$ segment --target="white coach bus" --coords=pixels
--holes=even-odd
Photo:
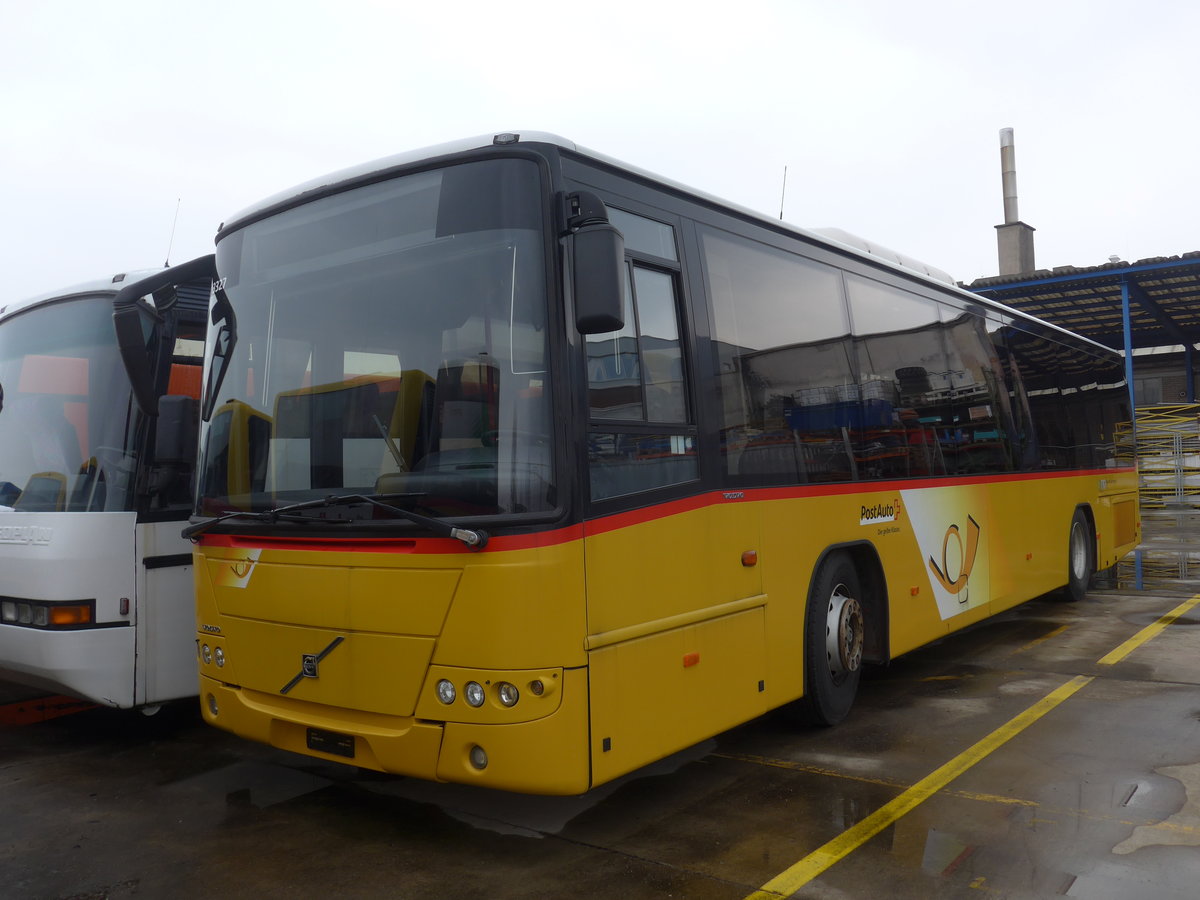
[[[149,709],[162,702],[197,693],[191,546],[179,534],[191,506],[205,316],[211,281],[203,276],[173,285],[150,284],[157,270],[124,274],[0,306],[0,679],[113,707]],[[145,370],[127,373],[118,346],[122,340],[144,346]]]

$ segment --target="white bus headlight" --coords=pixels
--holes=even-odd
[[[456,690],[453,684],[449,680],[443,679],[437,682],[436,690],[439,701],[447,705],[452,704],[456,698]]]
[[[513,707],[519,701],[519,689],[514,685],[507,682],[500,682],[497,687],[499,700],[502,705],[506,707]]]
[[[222,648],[218,646],[214,650],[213,656],[217,666],[222,668],[225,664],[225,654]]]
[[[478,707],[482,706],[485,697],[483,687],[476,682],[472,681],[466,684],[465,689],[465,698],[467,703],[472,707]]]
[[[212,660],[212,651],[209,645],[205,644],[201,646],[201,653],[202,659],[205,664],[211,664]]]

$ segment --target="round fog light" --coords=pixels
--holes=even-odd
[[[212,661],[212,651],[208,644],[204,644],[201,649],[202,659],[205,664],[210,664]]]
[[[540,680],[535,680],[530,683],[529,688],[532,694],[536,696],[541,696],[544,692],[544,683]]]
[[[469,759],[471,764],[476,770],[484,770],[488,764],[488,757],[486,751],[478,745],[473,745],[469,752]]]
[[[443,679],[437,682],[436,690],[439,701],[447,705],[452,704],[456,698],[456,690],[453,684],[449,680]]]
[[[500,682],[497,687],[499,700],[502,705],[506,707],[512,707],[519,701],[519,692],[516,686],[507,682]]]
[[[216,647],[213,654],[215,662],[218,667],[223,667],[225,663],[225,655],[223,649],[220,647]]]
[[[480,707],[484,701],[484,691],[481,685],[476,682],[472,681],[466,684],[465,689],[465,698],[467,703],[473,707]]]
[[[208,694],[206,699],[209,712],[214,717],[218,716],[219,710],[216,698],[213,694]]]

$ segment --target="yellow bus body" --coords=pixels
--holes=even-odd
[[[1066,583],[1068,530],[1075,509],[1086,509],[1096,535],[1096,567],[1109,567],[1141,539],[1134,469],[1101,470],[809,487],[718,491],[534,535],[495,537],[483,552],[469,552],[450,539],[313,540],[204,535],[195,554],[202,707],[209,723],[283,749],[387,772],[535,793],[578,794],[798,698],[804,694],[803,631],[811,573],[828,550],[842,547],[882,573],[887,658],[892,658]],[[471,709],[460,694],[468,679],[485,687],[484,703]],[[510,708],[497,700],[501,681],[517,686],[521,699]],[[435,691],[441,678],[458,685],[458,699],[445,705]],[[472,751],[487,754],[484,768],[472,761]]]

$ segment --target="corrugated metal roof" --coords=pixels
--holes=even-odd
[[[1086,268],[1066,266],[1015,275],[980,278],[965,287],[975,293],[996,300],[1117,349],[1125,348],[1122,315],[1122,288],[1127,284],[1131,302],[1132,348],[1141,348],[1200,343],[1200,250],[1176,256],[1144,259],[1133,263],[1119,261]]]

